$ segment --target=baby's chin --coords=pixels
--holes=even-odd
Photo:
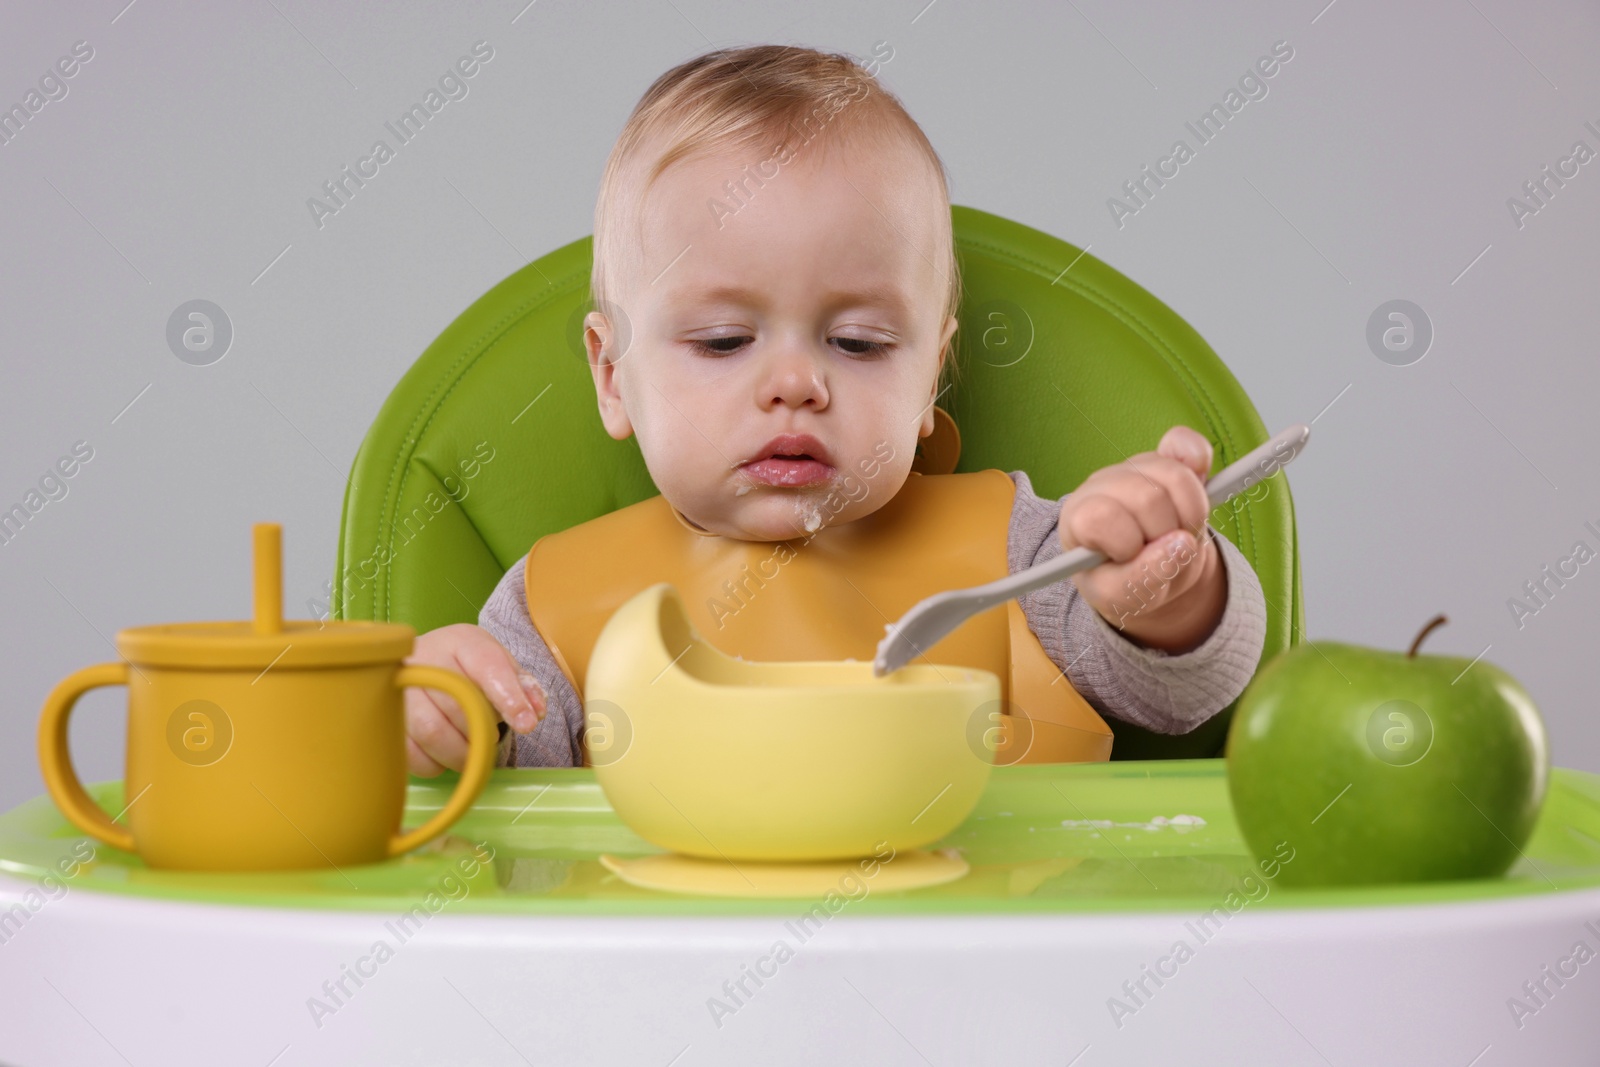
[[[782,541],[808,538],[824,527],[838,521],[838,516],[849,502],[843,498],[830,499],[831,485],[824,483],[802,489],[761,486],[738,487],[749,489],[741,495],[735,489],[733,499],[712,501],[692,511],[678,510],[692,523],[708,531],[741,540],[764,541]]]

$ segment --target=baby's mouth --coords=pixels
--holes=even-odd
[[[756,484],[779,487],[802,487],[827,481],[834,474],[834,468],[829,464],[805,454],[792,455],[776,455],[742,464],[737,468],[747,478]]]

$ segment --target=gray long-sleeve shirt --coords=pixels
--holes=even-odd
[[[1227,598],[1223,616],[1209,637],[1193,650],[1177,655],[1134,645],[1083,599],[1070,579],[1057,582],[1018,598],[1026,619],[1048,656],[1097,712],[1165,734],[1187,734],[1233,701],[1252,677],[1264,645],[1267,616],[1259,580],[1236,546],[1208,525],[1206,533],[1215,539],[1226,575]],[[540,683],[547,697],[547,715],[529,734],[516,734],[503,726],[498,761],[501,766],[580,766],[583,761],[581,742],[584,720],[581,701],[530,620],[525,591],[523,557],[508,570],[480,612],[479,623]],[[1016,489],[1008,536],[1008,566],[1011,574],[1051,559],[1063,551],[1057,529],[1062,501],[1037,497],[1025,472],[1009,472]]]

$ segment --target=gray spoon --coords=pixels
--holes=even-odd
[[[886,625],[887,634],[876,649],[874,676],[882,676],[900,668],[955,629],[968,618],[1001,603],[1106,562],[1104,554],[1081,545],[1045,563],[980,586],[938,593],[919,602],[897,622]],[[1303,450],[1311,433],[1308,424],[1294,424],[1213,476],[1206,485],[1210,509],[1215,509],[1285,467]]]

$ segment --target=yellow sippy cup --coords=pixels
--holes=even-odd
[[[349,621],[285,621],[281,614],[281,526],[264,523],[254,525],[254,620],[143,626],[118,631],[115,644],[123,660],[81,669],[58,684],[44,703],[39,729],[39,755],[46,786],[65,816],[84,832],[115,847],[136,852],[153,868],[208,870],[298,869],[368,863],[400,855],[442,833],[471,807],[491,772],[498,740],[496,718],[476,685],[460,674],[438,668],[401,664],[413,647],[415,630],[402,624]],[[407,783],[402,689],[415,685],[447,692],[463,707],[469,726],[469,754],[458,784],[443,809],[411,832],[400,833]],[[68,716],[79,697],[90,689],[114,685],[128,687],[128,730],[124,786],[126,829],[89,798],[72,768],[68,748]]]

